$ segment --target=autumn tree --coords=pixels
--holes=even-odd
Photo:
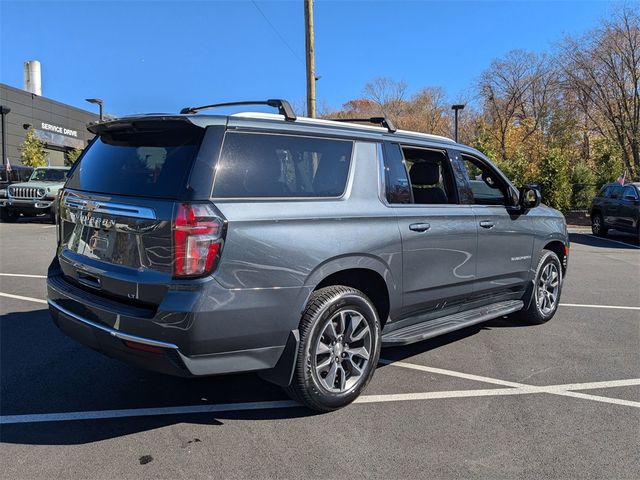
[[[512,152],[509,143],[511,135],[518,144],[522,144],[537,133],[544,133],[548,125],[550,114],[557,99],[558,76],[553,64],[548,56],[520,50],[513,50],[504,57],[493,61],[490,66],[481,76],[478,87],[480,98],[482,99],[485,115],[491,128],[487,131],[495,140],[501,160],[507,161]],[[513,130],[517,130],[516,134],[512,136]]]
[[[440,135],[450,135],[450,128],[448,114],[449,106],[445,100],[446,96],[444,89],[440,87],[424,87],[412,96],[408,102],[406,102],[401,116],[398,120],[400,126],[405,129]]]
[[[403,110],[406,104],[407,88],[407,84],[403,81],[398,81],[388,77],[376,77],[365,85],[363,93],[364,98],[370,101],[378,107],[379,113],[396,121],[402,116]]]
[[[625,167],[633,178],[637,178],[640,173],[640,13],[630,7],[622,7],[611,18],[602,22],[602,26],[582,36],[565,39],[560,60],[565,78],[566,87],[576,92],[576,97],[581,103],[583,110],[593,126],[602,136],[613,139],[617,142]]]

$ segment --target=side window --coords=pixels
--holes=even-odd
[[[636,200],[638,199],[638,196],[636,191],[634,187],[630,186],[625,186],[624,189],[623,194],[623,198],[631,197],[632,198]]]
[[[452,177],[451,168],[446,151],[408,146],[402,146],[402,152],[406,167],[409,173],[409,177],[414,204],[443,204],[456,203],[455,184]]]
[[[621,186],[613,186],[609,192],[609,198],[614,199],[620,199],[622,196],[623,187]]]
[[[213,190],[213,197],[237,198],[282,197],[338,197],[344,193],[353,149],[353,141],[304,137],[291,135],[261,134],[241,132],[227,132],[224,142],[220,160],[217,166]]]
[[[399,144],[385,143],[384,148],[385,175],[386,195],[387,201],[391,204],[407,204],[412,203],[411,189],[409,183],[407,171],[403,156]]]
[[[611,187],[609,186],[603,186],[601,190],[599,196],[605,198],[609,198],[611,193]]]
[[[466,171],[469,185],[473,195],[473,203],[480,205],[508,205],[507,187],[499,177],[495,174],[494,170],[478,159],[467,155],[462,155],[462,162]]]

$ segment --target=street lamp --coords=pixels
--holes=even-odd
[[[103,100],[98,98],[90,98],[85,100],[90,103],[99,105],[99,113],[100,121],[104,120],[103,119]]]
[[[463,110],[466,106],[463,104],[456,104],[451,107],[454,112],[454,119],[455,117],[454,124],[454,129],[455,141],[458,142],[458,112],[459,110]]]
[[[6,124],[5,120],[5,116],[10,113],[11,110],[8,106],[0,105],[1,126],[2,130],[2,165],[6,167],[7,155],[6,151],[7,147]]]

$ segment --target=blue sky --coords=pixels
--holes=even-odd
[[[257,1],[258,8],[250,1],[133,1],[123,2],[75,1],[0,1],[0,82],[22,88],[22,62],[33,58],[42,61],[43,95],[81,108],[92,109],[83,99],[90,97],[104,98],[106,111],[118,115],[133,113],[176,111],[183,106],[233,100],[284,97],[303,107],[305,94],[303,1]],[[388,76],[407,82],[410,92],[431,85],[444,86],[450,100],[470,96],[472,84],[493,59],[515,48],[541,51],[548,50],[566,34],[581,33],[595,26],[613,7],[612,2],[447,1],[343,1],[315,0],[316,63],[318,100],[334,107],[360,95],[366,82],[376,76]]]

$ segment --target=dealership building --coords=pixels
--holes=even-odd
[[[6,128],[6,132],[0,132],[5,143],[4,150],[12,166],[20,165],[20,148],[29,129],[33,129],[35,137],[42,142],[48,157],[48,165],[65,165],[65,152],[74,149],[82,149],[86,146],[93,136],[86,128],[87,124],[100,119],[97,114],[81,109],[41,96],[41,89],[39,83],[34,84],[27,79],[26,64],[25,66],[25,89],[21,89],[0,83],[0,103],[3,119],[2,128]],[[7,163],[4,158],[2,164]]]

